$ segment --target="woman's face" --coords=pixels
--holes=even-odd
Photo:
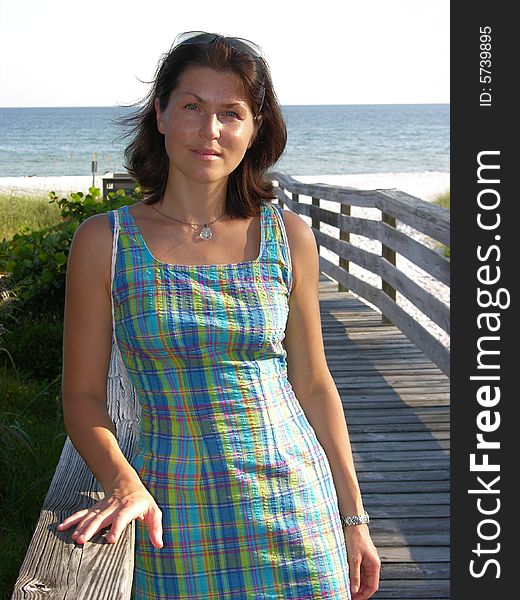
[[[240,163],[244,155],[254,140],[260,121],[261,116],[255,120],[249,103],[241,89],[240,80],[236,74],[229,72],[218,72],[206,67],[188,67],[180,76],[178,86],[172,91],[166,108],[161,112],[157,98],[155,102],[158,129],[165,137],[165,147],[169,160],[169,174],[175,178],[182,177],[201,183],[215,183],[225,181],[229,175]]]

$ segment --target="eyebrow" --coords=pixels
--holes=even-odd
[[[231,102],[222,104],[223,107],[228,108],[234,107],[237,106],[241,106],[243,107],[247,104],[243,101],[238,100]],[[180,95],[183,96],[188,95],[192,96],[197,99],[197,101],[203,103],[207,102],[205,100],[196,94],[192,92],[184,92]]]

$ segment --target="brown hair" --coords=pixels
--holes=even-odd
[[[253,143],[238,166],[229,176],[226,206],[226,212],[232,216],[243,217],[256,215],[261,201],[274,199],[273,183],[265,178],[265,172],[278,161],[286,145],[287,132],[281,109],[274,90],[268,65],[263,58],[230,45],[223,36],[216,36],[212,43],[193,43],[174,46],[160,60],[149,92],[140,104],[142,108],[120,120],[123,125],[130,126],[130,131],[125,135],[134,137],[125,150],[125,166],[141,187],[146,203],[151,204],[161,201],[167,182],[169,161],[164,144],[164,136],[158,131],[154,101],[158,97],[161,110],[165,109],[173,89],[177,86],[180,76],[185,69],[192,66],[204,66],[220,72],[232,72],[238,76],[255,115],[262,114],[261,125]]]

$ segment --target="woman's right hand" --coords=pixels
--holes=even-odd
[[[82,544],[88,541],[101,530],[111,525],[107,538],[108,543],[116,543],[121,534],[132,520],[139,519],[147,525],[150,539],[154,547],[163,548],[162,531],[162,513],[152,496],[141,482],[131,481],[124,481],[110,487],[105,493],[105,497],[87,509],[75,512],[58,525],[58,530],[63,531],[75,525],[77,526],[71,536],[75,542]]]

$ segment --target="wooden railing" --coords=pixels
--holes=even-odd
[[[339,256],[339,267],[320,256],[320,269],[338,282],[342,289],[348,289],[377,306],[385,317],[393,322],[447,374],[449,367],[449,352],[395,302],[395,290],[408,298],[445,331],[449,332],[449,309],[395,267],[395,254],[401,254],[442,282],[449,286],[449,261],[395,228],[398,220],[409,225],[444,244],[449,245],[449,214],[446,210],[395,190],[364,191],[334,186],[305,184],[278,173],[271,173],[277,184],[278,200],[297,213],[311,217],[317,244],[330,250]],[[65,517],[96,502],[103,495],[100,486],[67,437],[64,448],[14,589],[12,600],[25,599],[130,600],[134,559],[134,522],[130,523],[117,544],[106,543],[103,531],[85,545],[76,544],[70,537],[71,530],[60,532],[55,528]],[[127,458],[131,458],[139,433],[140,408],[135,392],[122,369],[117,366],[119,354],[112,352],[107,387],[107,407],[115,426],[119,445]],[[382,256],[377,256],[353,245],[349,239],[350,233],[365,236],[383,243]],[[382,289],[376,288],[348,272],[351,261],[381,277]],[[381,212],[381,222],[350,216],[350,206],[378,208]],[[321,222],[340,229],[340,238],[335,238],[321,231]],[[333,212],[320,206],[320,199],[338,203],[341,212]],[[312,205],[299,201],[299,195],[312,197]]]
[[[396,254],[403,256],[437,281],[450,287],[450,261],[440,253],[396,228],[399,221],[445,246],[450,245],[450,211],[395,189],[366,191],[323,184],[302,183],[285,174],[274,172],[269,175],[277,184],[277,200],[294,212],[311,218],[318,249],[324,247],[339,257],[339,265],[335,264],[320,255],[320,271],[337,280],[339,292],[349,290],[369,302],[380,310],[384,321],[393,323],[448,376],[450,371],[450,350],[422,324],[396,301],[396,292],[400,293],[431,321],[449,335],[450,329],[450,307],[396,267]],[[381,242],[382,253],[378,255],[351,243],[350,233]],[[350,262],[380,277],[381,288],[370,284],[351,273]],[[369,219],[351,216],[351,207],[378,209],[380,220]],[[326,224],[339,229],[339,238],[325,233],[321,224]],[[321,200],[337,203],[338,211],[323,208]],[[311,201],[303,202],[300,196],[307,196]]]
[[[135,521],[130,523],[116,544],[109,544],[105,539],[106,530],[99,533],[87,543],[83,545],[76,544],[70,537],[74,528],[61,532],[56,527],[65,517],[90,506],[103,497],[103,490],[67,436],[57,468],[41,510],[39,519],[17,579],[11,600],[37,600],[49,598],[56,600],[130,600],[134,562]],[[118,444],[128,460],[132,455],[139,436],[140,406],[134,389],[120,365],[120,356],[114,346],[112,351],[107,384],[107,408],[115,427]]]

